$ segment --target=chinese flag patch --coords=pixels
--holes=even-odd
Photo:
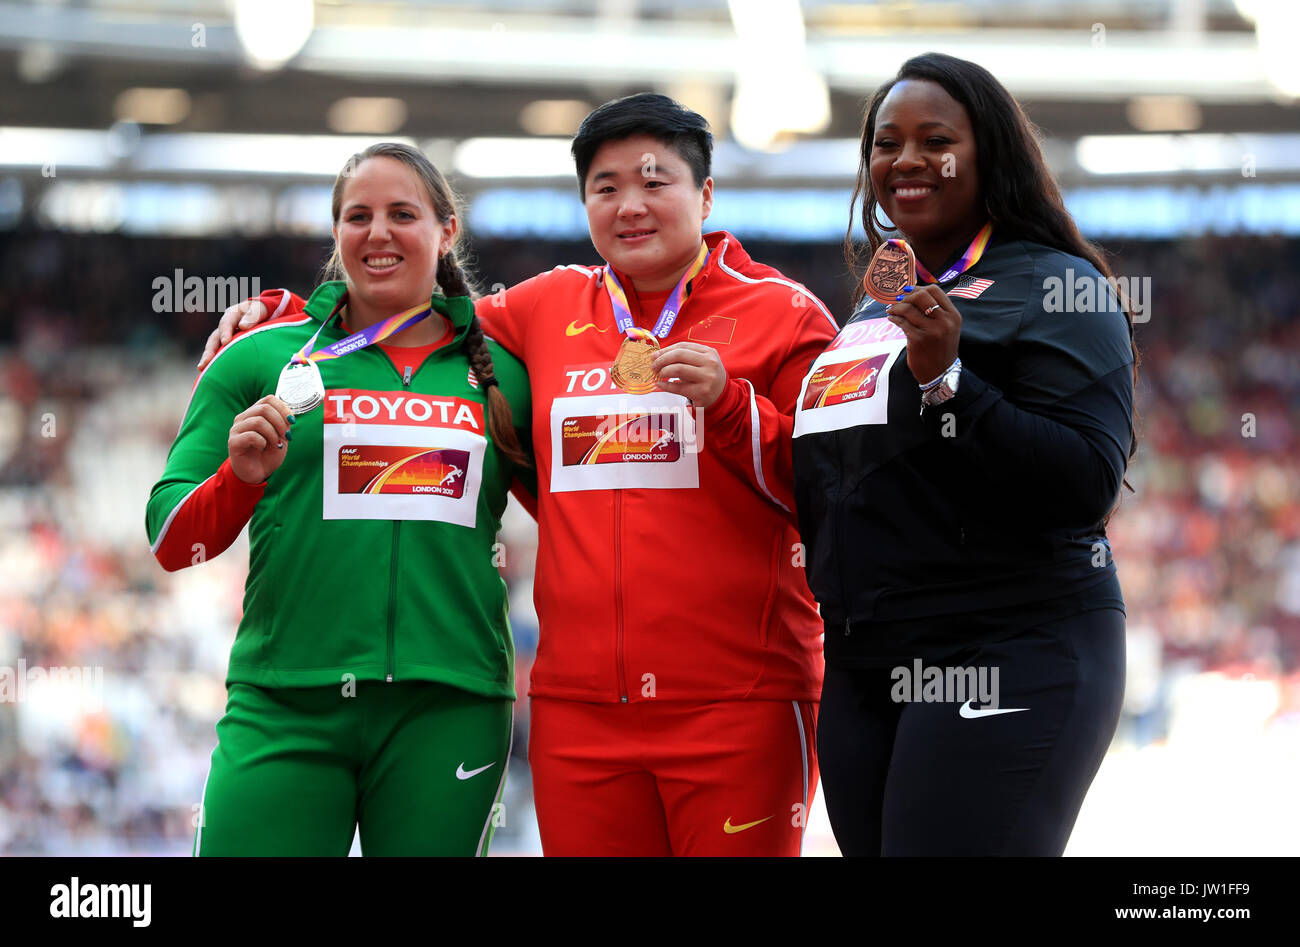
[[[709,316],[692,326],[688,334],[689,340],[712,344],[730,344],[733,338],[736,322],[734,318],[718,316]]]

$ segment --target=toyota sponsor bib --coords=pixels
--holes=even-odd
[[[474,528],[486,446],[484,405],[458,398],[424,395],[408,392],[331,389],[325,394],[323,427],[323,515],[325,519],[435,520]]]
[[[585,393],[554,397],[550,411],[552,492],[633,488],[650,489],[698,488],[699,484],[698,452],[700,448],[696,420],[686,398],[661,391],[633,396],[612,386],[604,367],[579,369],[569,373],[573,389]]]
[[[877,319],[849,325],[817,359],[802,384],[796,410],[793,436],[838,430],[866,424],[887,424],[890,373],[906,345],[906,338],[902,330],[886,319]]]

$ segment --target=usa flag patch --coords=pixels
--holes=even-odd
[[[993,284],[993,280],[970,277],[960,279],[956,286],[948,291],[946,295],[970,299],[976,299]]]

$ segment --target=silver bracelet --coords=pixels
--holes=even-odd
[[[962,364],[959,356],[952,364],[933,380],[920,386],[921,393],[927,392],[938,386],[949,373],[960,369]]]

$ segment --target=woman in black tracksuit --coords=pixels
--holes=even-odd
[[[795,415],[794,470],[809,582],[822,607],[827,667],[819,717],[818,750],[830,821],[845,855],[1060,855],[1117,724],[1124,683],[1124,605],[1105,530],[1134,447],[1133,397],[1136,359],[1130,316],[1105,279],[1110,271],[1067,214],[1026,117],[997,79],[975,64],[936,53],[911,59],[873,98],[865,119],[857,194],[873,252],[882,242],[874,215],[879,204],[915,253],[917,275],[888,306],[868,297],[806,377]]]

